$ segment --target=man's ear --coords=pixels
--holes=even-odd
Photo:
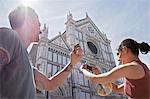
[[[129,50],[125,45],[123,49],[125,54],[127,54]]]
[[[31,26],[33,23],[33,19],[30,18],[32,17],[26,16],[24,20],[24,22],[28,27],[32,27]]]

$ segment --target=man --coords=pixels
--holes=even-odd
[[[28,54],[26,50],[31,42],[34,42],[39,40],[38,35],[39,37],[40,29],[40,23],[38,17],[38,16],[32,8],[26,7],[18,7],[12,11],[9,15],[9,18],[10,24],[13,30],[11,30],[7,28],[0,28],[0,97],[3,98],[11,98],[26,99],[35,98],[35,84],[38,89],[50,90],[54,90],[55,89],[63,83],[67,78],[71,71],[77,63],[81,59],[82,55],[82,50],[79,45],[76,45],[71,53],[70,58],[70,60],[66,66],[60,71],[50,78],[49,79],[44,75],[36,69],[33,69],[29,63]]]

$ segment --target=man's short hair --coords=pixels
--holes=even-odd
[[[22,26],[26,17],[31,17],[33,19],[36,17],[38,17],[36,13],[32,8],[23,6],[20,6],[14,9],[14,10],[9,13],[9,21],[12,28],[13,29],[14,29],[18,28]]]

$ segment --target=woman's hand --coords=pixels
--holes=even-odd
[[[99,69],[95,66],[90,66],[86,64],[85,64],[81,66],[80,69],[86,77],[86,78],[92,82],[93,84],[97,84],[98,82],[98,80],[97,75],[101,73]]]
[[[102,73],[101,72],[101,71],[95,66],[92,67],[92,72],[97,75]]]

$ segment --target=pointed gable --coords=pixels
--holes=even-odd
[[[99,29],[94,23],[88,15],[86,15],[86,18],[76,21],[76,26],[82,31],[84,32],[82,33],[85,33],[90,36],[92,37],[96,37],[97,39],[97,37],[103,39],[105,41],[107,41],[108,40],[106,36],[106,34],[105,34],[100,30]]]
[[[51,43],[60,47],[63,48],[70,50],[70,48],[68,44],[67,44],[65,40],[60,33],[59,35],[50,40],[49,43]]]

